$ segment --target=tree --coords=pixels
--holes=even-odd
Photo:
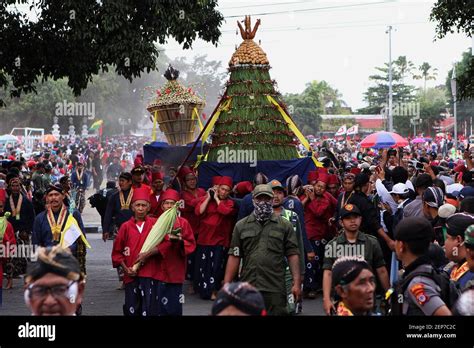
[[[430,16],[430,21],[437,21],[436,34],[438,39],[442,39],[449,33],[457,32],[466,34],[468,37],[472,37],[474,30],[474,4],[472,0],[439,0],[433,7]],[[458,74],[458,98],[461,100],[474,97],[474,60],[471,55],[462,73],[463,74]]]
[[[373,83],[364,94],[364,100],[368,103],[367,107],[359,109],[357,113],[364,114],[373,114],[380,113],[388,103],[389,85],[389,64],[385,63],[383,67],[376,67],[375,69],[382,74],[376,74],[369,76],[369,80]],[[415,87],[407,84],[403,82],[413,64],[407,60],[405,56],[401,56],[393,61],[392,76],[393,103],[400,103],[413,101],[414,95]]]
[[[156,43],[165,44],[168,37],[174,37],[186,50],[198,38],[217,44],[220,34],[219,28],[223,20],[222,14],[216,10],[217,0],[183,1],[128,0],[112,1],[91,0],[87,1],[65,0],[2,0],[0,4],[0,42],[2,42],[2,51],[0,55],[0,87],[6,87],[10,76],[12,88],[9,89],[11,97],[19,97],[22,93],[35,91],[37,82],[51,79],[56,80],[65,78],[77,97],[100,71],[105,72],[112,68],[120,75],[131,81],[143,73],[156,70],[156,63],[159,53]],[[19,3],[30,4],[30,9],[39,14],[37,20],[32,20],[28,15],[8,6]],[[5,101],[0,100],[0,106]]]
[[[470,75],[468,71],[472,68],[473,61],[471,53],[471,49],[463,52],[461,60],[455,64],[456,68],[457,92],[457,115],[458,125],[462,125],[464,122],[468,122],[468,127],[471,128],[473,122],[474,110],[474,96],[464,96],[464,98],[460,100],[460,90],[463,86],[467,86],[474,83],[473,81],[467,81]],[[451,69],[448,73],[446,79],[446,85],[449,97],[449,105],[453,106],[453,100],[451,86],[451,79],[453,70]]]
[[[409,60],[407,60],[406,56],[399,56],[394,62],[394,67],[397,69],[400,76],[400,79],[403,84],[405,77],[410,75],[414,69],[414,63]]]
[[[337,90],[332,87],[325,81],[318,81],[314,80],[306,84],[305,90],[300,94],[285,94],[284,99],[292,117],[299,128],[305,134],[314,134],[320,130],[321,120],[320,114],[340,114],[345,113],[343,107],[347,104],[341,99],[341,95]]]
[[[434,88],[429,88],[423,91],[419,90],[416,96],[416,102],[419,103],[420,117],[422,119],[422,123],[419,127],[420,130],[424,130],[426,134],[431,134],[434,125],[438,124],[444,117],[440,114],[445,112],[448,100],[447,95],[447,90],[445,86],[438,86]]]
[[[437,68],[432,68],[432,67],[428,62],[424,62],[419,66],[418,71],[419,69],[419,74],[417,74],[413,75],[413,78],[418,80],[423,78],[424,82],[424,89],[422,90],[426,91],[426,81],[429,80],[435,80],[437,75]]]

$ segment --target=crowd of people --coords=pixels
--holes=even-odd
[[[214,176],[210,188],[198,187],[199,167],[171,167],[158,159],[146,164],[138,142],[108,144],[91,140],[74,146],[60,144],[29,159],[19,157],[14,148],[3,163],[0,176],[5,186],[0,192],[0,241],[4,244],[31,244],[41,247],[37,262],[30,262],[29,257],[3,259],[0,277],[6,273],[6,289],[12,286],[13,278],[25,273],[27,304],[35,314],[48,313],[54,306],[45,302],[65,302],[61,314],[80,314],[82,294],[85,285],[87,241],[83,234],[67,246],[64,235],[70,219],[86,234],[81,215],[86,203],[85,191],[92,186],[97,191],[89,200],[100,214],[104,242],[113,242],[111,261],[124,294],[123,314],[132,316],[183,315],[184,296],[194,296],[211,301],[213,315],[279,315],[314,314],[305,310],[305,302],[321,297],[326,315],[474,315],[474,164],[469,146],[452,151],[447,141],[390,149],[361,149],[354,145],[322,144],[315,150],[320,166],[303,178],[294,175],[278,180],[269,173],[257,173],[252,181],[234,182],[231,176]],[[152,250],[142,251],[147,238],[178,204],[179,215],[172,221],[171,231]]]

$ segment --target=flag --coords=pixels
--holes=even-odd
[[[91,131],[95,131],[99,129],[102,125],[103,124],[103,120],[99,120],[95,122],[90,126],[89,130]]]
[[[61,235],[60,245],[65,248],[71,246],[80,237],[88,248],[91,248],[90,244],[88,243],[79,226],[76,220],[71,213],[69,214],[64,230],[64,231]]]
[[[353,135],[358,134],[358,124],[355,125],[351,127],[347,130],[347,135]]]
[[[347,131],[346,126],[347,125],[342,125],[344,126],[341,126],[335,134],[335,136],[340,136],[346,134]]]

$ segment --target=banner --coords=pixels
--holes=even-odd
[[[336,138],[337,136],[341,136],[345,134],[346,134],[347,130],[346,125],[342,125],[344,126],[341,126],[335,134]]]
[[[355,125],[351,127],[347,130],[347,135],[353,135],[358,134],[358,124]]]

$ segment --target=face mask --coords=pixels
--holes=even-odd
[[[257,202],[258,201],[253,201],[254,209],[254,213],[258,222],[263,222],[269,219],[273,213],[272,201],[267,202],[263,201]]]

